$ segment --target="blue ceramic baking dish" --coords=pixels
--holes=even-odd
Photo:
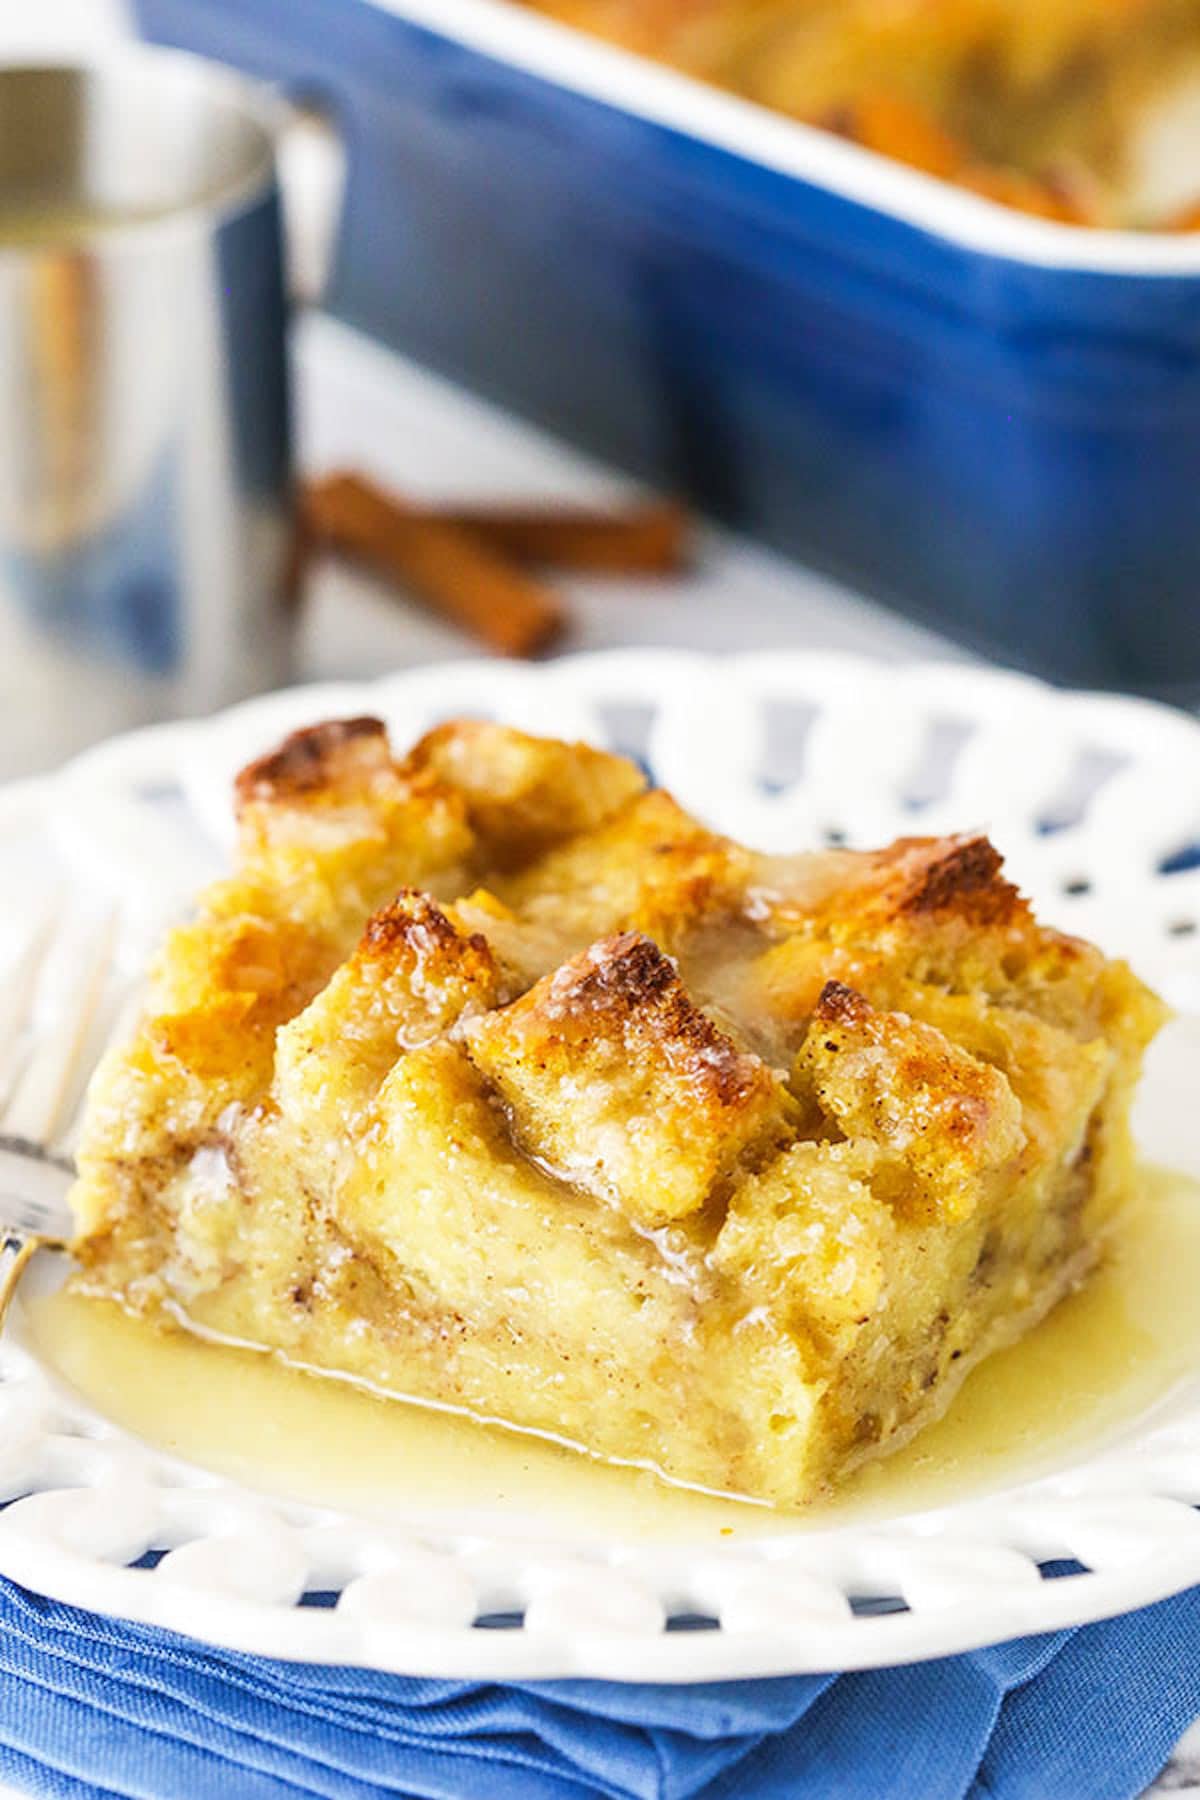
[[[231,61],[326,103],[341,120],[351,158],[348,197],[329,305],[348,320],[749,530],[983,650],[1062,680],[1200,697],[1200,239],[1080,230],[1017,214],[585,37],[503,0],[136,0],[145,34]]]

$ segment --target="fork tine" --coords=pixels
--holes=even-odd
[[[4,1133],[47,1147],[53,1140],[74,1083],[77,1063],[108,976],[116,919],[110,913],[100,922],[87,920],[56,934],[54,958],[43,960],[33,1008],[36,1023],[46,1020],[16,1081],[0,1121]]]
[[[33,1024],[35,999],[57,920],[53,912],[49,917],[34,925],[18,955],[9,963],[0,992],[0,1118],[5,1104],[13,1089],[27,1053],[27,1039]]]
[[[92,1072],[111,1049],[129,1041],[142,1014],[144,999],[141,983],[136,981],[123,981],[108,1010],[109,1020],[108,1028],[95,1046],[87,1044],[86,1067],[77,1081],[67,1122],[61,1126],[53,1147],[61,1155],[73,1159],[78,1146],[82,1128],[88,1084]]]

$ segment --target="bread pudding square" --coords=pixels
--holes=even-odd
[[[800,1506],[940,1413],[978,1359],[1031,1327],[1097,1263],[1132,1178],[1129,1097],[1163,1007],[1122,963],[1037,923],[984,838],[905,839],[881,851],[764,856],[710,832],[622,757],[471,720],[442,725],[399,758],[376,720],[349,720],[299,733],[239,777],[237,864],[162,947],[134,1039],[107,1055],[90,1090],[74,1198],[78,1286],[162,1322],[255,1345],[308,1367],[559,1439],[682,1482]]]

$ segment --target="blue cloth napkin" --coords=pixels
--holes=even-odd
[[[514,1686],[423,1680],[275,1662],[210,1649],[171,1633],[87,1614],[0,1581],[0,1777],[41,1797],[136,1796],[140,1800],[472,1800],[627,1800],[1130,1800],[1152,1779],[1200,1708],[1200,1588],[1116,1621],[902,1669],[677,1688],[577,1682]]]

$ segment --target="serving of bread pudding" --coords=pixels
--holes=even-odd
[[[471,720],[441,725],[399,759],[377,720],[353,719],[301,731],[239,776],[237,865],[162,948],[137,1034],[105,1060],[93,1081],[74,1197],[80,1287],[160,1320],[278,1352],[299,1364],[541,1433],[687,1482],[789,1505],[803,1503],[945,1410],[968,1367],[1036,1322],[1095,1265],[1131,1182],[1130,1092],[1163,1008],[1125,965],[1037,923],[983,837],[907,838],[879,851],[767,857],[709,831],[622,757]]]

